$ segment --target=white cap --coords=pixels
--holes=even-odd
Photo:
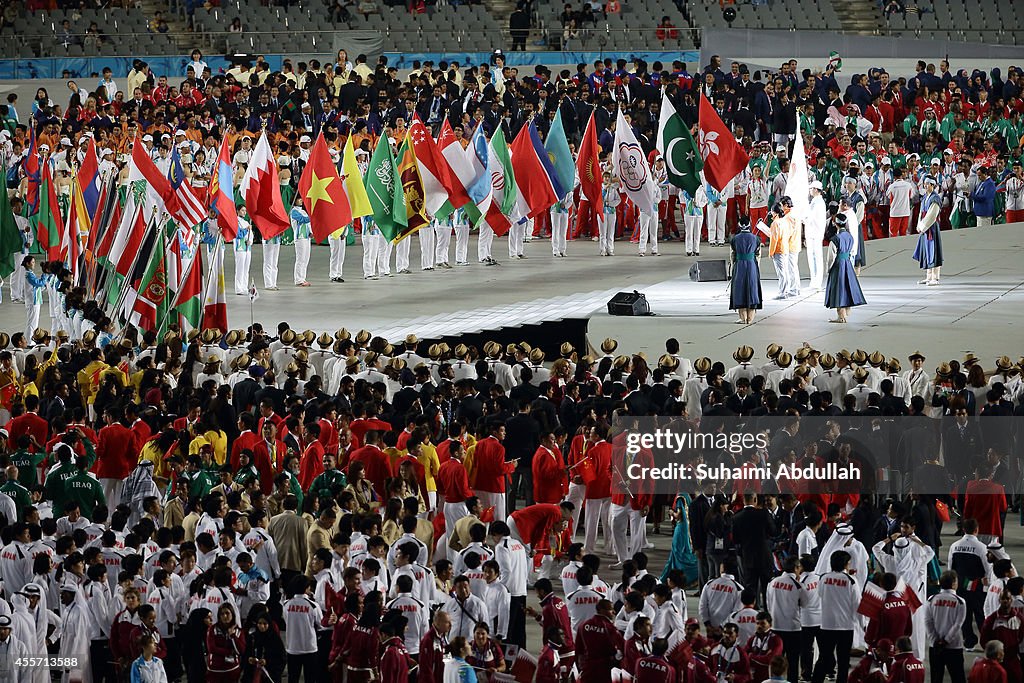
[[[114,154],[114,150],[107,148],[101,148],[99,151],[99,155],[101,158],[109,154]]]
[[[142,137],[142,141],[144,142],[148,141],[149,142],[153,142],[153,136],[149,134],[147,134]]]
[[[39,146],[39,150],[49,150],[50,148],[50,146],[49,145],[44,143]]]
[[[366,150],[364,150],[360,148],[355,150],[355,155],[356,157],[365,156],[370,156],[370,153]]]
[[[63,146],[70,146],[73,144],[72,143],[69,137],[62,137],[60,140],[59,144]]]
[[[184,136],[186,135],[185,131],[181,129],[177,129],[174,133],[175,136]]]
[[[823,189],[822,183],[816,180],[814,180],[809,184],[809,188],[812,189],[816,189],[820,191]]]
[[[880,162],[882,166],[889,165],[891,165],[891,161],[890,157],[886,156],[883,156]]]
[[[180,142],[176,145],[180,148],[191,148],[191,144],[188,140],[184,140]]]
[[[278,165],[282,167],[287,167],[290,162],[290,158],[286,156],[280,156],[277,161]]]
[[[311,108],[311,104],[308,102],[304,102],[300,105],[302,109]]]
[[[930,163],[930,165],[941,165],[941,161],[937,158],[933,158]]]
[[[311,143],[312,141],[310,136],[308,135],[302,135],[299,142],[302,143]]]
[[[953,156],[955,155],[954,151],[950,148],[946,148],[943,152],[944,155],[949,154],[947,155]]]
[[[94,136],[93,132],[89,131],[88,131],[84,133],[83,132],[82,140],[86,139],[87,138],[91,139],[95,137]]]
[[[161,140],[170,139],[171,139],[171,135],[169,134],[165,133],[161,135]]]
[[[787,151],[787,147],[784,145],[779,145],[777,146],[776,147],[776,152],[781,151]]]

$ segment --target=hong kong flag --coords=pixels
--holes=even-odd
[[[705,96],[701,92],[699,107],[699,132],[698,143],[704,166],[704,175],[710,185],[721,192],[729,182],[747,166],[749,158],[732,133],[715,111]]]

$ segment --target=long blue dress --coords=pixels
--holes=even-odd
[[[865,228],[864,224],[867,220],[867,214],[865,210],[865,215],[863,221],[859,221],[857,226],[856,235],[852,235],[856,241],[858,246],[854,262],[855,266],[862,267],[866,265],[866,255],[865,242],[863,237]],[[866,201],[860,191],[856,191],[852,194],[847,196],[847,200],[852,210],[856,215],[858,206]]]
[[[939,267],[943,264],[943,258],[941,240],[940,221],[936,220],[928,229],[919,234],[916,248],[913,257],[918,262],[921,269],[927,269]],[[922,199],[919,216],[919,220],[923,219],[932,205],[937,203],[941,209],[941,198],[938,194],[933,192]]]
[[[730,310],[745,309],[762,309],[762,295],[759,268],[757,256],[761,243],[760,239],[751,233],[750,228],[746,227],[731,239],[731,246],[733,254],[734,266],[730,291]]]
[[[851,254],[855,238],[846,230],[842,230],[832,237],[831,241],[837,252],[836,258],[829,270],[826,284],[825,301],[825,308],[842,308],[858,306],[866,304],[865,299],[851,261]]]
[[[661,578],[665,580],[671,570],[682,570],[688,584],[696,580],[698,576],[697,558],[692,548],[691,541],[688,508],[691,501],[690,495],[686,493],[680,493],[676,498],[673,507],[680,515],[680,520],[675,524],[670,555],[667,562]]]

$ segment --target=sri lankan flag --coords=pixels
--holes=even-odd
[[[400,147],[397,154],[397,169],[405,200],[407,224],[403,227],[393,241],[397,242],[413,234],[429,224],[424,201],[424,186],[415,154],[414,148],[407,134]]]

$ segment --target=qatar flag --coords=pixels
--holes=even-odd
[[[270,239],[283,233],[290,225],[280,192],[277,166],[265,130],[254,149],[247,169],[240,186],[240,193],[244,200],[246,208],[252,221],[264,239]]]

